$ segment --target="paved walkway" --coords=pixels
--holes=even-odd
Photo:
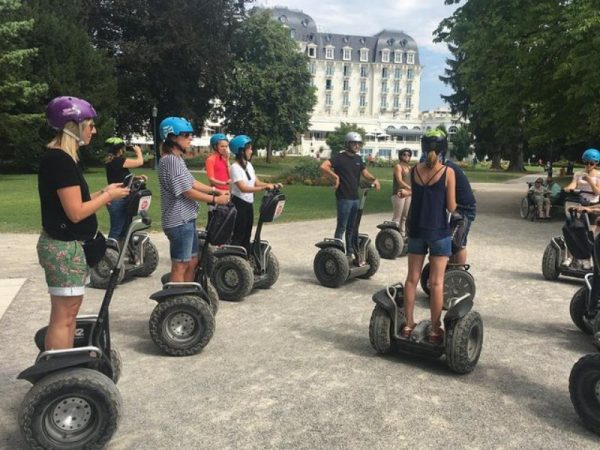
[[[443,362],[404,355],[378,357],[369,344],[368,327],[373,304],[370,295],[383,286],[406,277],[406,258],[384,262],[371,280],[354,280],[336,290],[324,288],[316,282],[311,266],[316,250],[313,244],[333,232],[335,219],[289,224],[268,224],[263,231],[281,263],[281,278],[271,290],[256,291],[241,303],[222,302],[213,339],[202,353],[185,359],[162,356],[149,337],[148,320],[155,303],[147,298],[160,287],[159,277],[169,266],[164,256],[155,275],[120,285],[111,306],[111,329],[114,343],[122,353],[124,369],[119,386],[126,409],[109,449],[270,448],[375,448],[379,449],[451,447],[521,449],[598,448],[598,437],[584,430],[574,412],[568,394],[568,376],[573,363],[584,353],[595,351],[588,336],[582,335],[569,320],[569,299],[582,282],[573,280],[546,282],[541,275],[541,255],[550,237],[560,232],[560,222],[534,223],[519,219],[518,206],[525,189],[521,184],[485,185],[476,185],[479,213],[470,238],[470,262],[477,285],[476,308],[484,319],[485,337],[480,363],[472,374],[461,376],[450,373]],[[15,378],[37,355],[31,337],[47,320],[49,307],[42,272],[35,261],[35,235],[0,235],[0,278],[28,278],[0,322],[0,448],[23,449],[16,421],[17,410],[30,385]],[[97,311],[103,291],[89,289],[81,312],[85,314]],[[377,224],[390,217],[384,214],[365,215],[362,230],[375,236]],[[167,255],[167,242],[161,232],[151,235],[161,255]],[[418,319],[426,317],[426,297],[419,293]]]

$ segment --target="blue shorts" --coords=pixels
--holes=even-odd
[[[192,258],[197,256],[199,251],[198,244],[198,240],[196,226],[196,221],[192,220],[181,225],[175,227],[164,229],[164,231],[170,243],[170,256],[172,261],[179,262],[189,262]]]
[[[452,254],[452,240],[450,236],[434,241],[421,238],[414,238],[409,236],[408,241],[408,253],[412,254],[425,255],[429,252],[430,256],[446,256],[450,257]]]

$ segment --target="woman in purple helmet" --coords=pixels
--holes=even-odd
[[[79,162],[78,148],[89,143],[96,132],[94,122],[96,112],[91,104],[84,100],[69,96],[54,98],[47,106],[46,114],[49,125],[57,131],[56,137],[47,145],[47,149],[39,161],[38,188],[41,206],[42,225],[43,229],[37,245],[39,263],[44,269],[51,301],[51,315],[45,339],[45,350],[73,348],[76,317],[82,302],[88,275],[88,267],[82,245],[83,241],[94,238],[98,226],[95,213],[109,202],[125,197],[130,192],[119,183],[111,184],[97,192],[90,193]]]

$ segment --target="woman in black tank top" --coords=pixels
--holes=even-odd
[[[415,327],[414,308],[416,292],[426,254],[429,253],[430,269],[429,281],[430,288],[431,327],[428,340],[433,343],[443,343],[443,333],[440,322],[443,302],[443,281],[446,268],[451,251],[451,235],[448,220],[448,213],[456,210],[455,185],[455,175],[453,170],[440,163],[438,156],[447,146],[446,135],[437,129],[426,134],[422,139],[423,152],[427,154],[427,160],[412,168],[411,179],[412,200],[409,215],[408,238],[408,272],[404,292],[404,306],[406,321],[401,331],[402,336],[409,337]]]

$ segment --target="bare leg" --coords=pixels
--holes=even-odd
[[[189,262],[185,272],[184,279],[185,281],[189,282],[194,281],[196,269],[198,265],[198,257],[196,256],[192,256],[192,258]]]
[[[172,264],[170,280],[172,282],[184,282],[187,268],[190,262],[182,262],[172,261]]]
[[[429,277],[430,281],[430,303],[432,330],[435,332],[439,332],[441,327],[441,317],[443,302],[443,289],[444,277],[448,259],[446,256],[430,256],[430,273]]]
[[[466,247],[459,250],[451,257],[449,262],[456,264],[460,264],[462,265],[466,264],[467,258],[467,251]]]
[[[73,347],[76,322],[76,318],[83,300],[83,295],[79,296],[57,296],[51,295],[51,312],[50,319],[45,339],[45,350],[56,349],[65,349]]]
[[[408,273],[404,289],[404,309],[407,321],[406,325],[413,328],[415,324],[414,315],[414,307],[416,294],[416,290],[418,282],[419,281],[425,257],[425,255],[415,254],[408,253]]]

